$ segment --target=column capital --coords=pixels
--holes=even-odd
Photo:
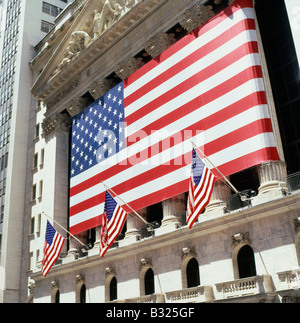
[[[114,86],[114,82],[112,80],[104,79],[98,79],[92,83],[89,89],[89,92],[95,100],[96,100],[105,94]]]
[[[120,77],[123,80],[127,79],[126,78],[132,74],[137,70],[144,65],[144,64],[141,58],[136,58],[129,56],[118,64],[117,64],[115,68],[115,72],[119,78]]]
[[[73,117],[75,116],[84,110],[89,104],[89,100],[87,98],[79,97],[75,97],[77,98],[73,98],[67,105],[66,109],[72,118]]]
[[[189,32],[190,32],[196,28],[204,24],[215,15],[213,11],[211,6],[205,6],[199,2],[196,4],[191,8],[185,11],[185,14],[180,17],[179,22],[182,27]]]
[[[148,54],[153,58],[157,57],[159,55],[173,44],[177,41],[176,40],[174,36],[174,34],[168,34],[164,32],[160,31],[159,33],[149,39],[145,44],[145,49]]]
[[[46,137],[57,131],[68,133],[72,123],[71,117],[67,114],[65,114],[57,113],[45,119],[42,124],[43,134]]]

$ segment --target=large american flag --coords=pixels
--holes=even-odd
[[[108,191],[106,191],[104,211],[102,223],[101,235],[100,240],[100,254],[102,258],[109,248],[120,234],[124,225],[125,221],[127,217],[127,212],[121,207],[119,205]]]
[[[48,220],[46,230],[44,246],[43,250],[42,269],[42,273],[44,277],[46,277],[48,273],[58,258],[62,249],[65,240],[54,228],[50,223]]]
[[[192,158],[192,168],[189,186],[189,190],[187,210],[187,225],[191,228],[198,217],[202,212],[205,208],[209,202],[212,194],[216,178],[206,165],[202,160],[194,148]]]
[[[188,137],[194,141],[225,176],[235,173],[266,161],[279,159],[271,125],[258,49],[254,10],[251,0],[238,0],[204,25],[196,29],[140,69],[110,91],[73,119],[70,192],[70,232],[75,234],[101,224],[101,215],[104,209],[105,189],[101,183],[102,180],[136,211],[189,190],[190,169],[192,146]]]

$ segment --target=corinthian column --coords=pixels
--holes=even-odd
[[[179,219],[181,214],[186,211],[186,203],[185,194],[183,193],[162,202],[163,216],[162,223],[160,228],[156,230],[156,235],[162,234],[175,230],[179,227]]]
[[[226,207],[226,203],[228,198],[231,194],[231,190],[227,184],[220,180],[217,180],[215,183],[214,189],[209,203],[206,208],[205,213],[206,214],[211,214],[212,212],[216,212],[222,214],[223,214],[224,207]]]

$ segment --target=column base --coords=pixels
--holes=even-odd
[[[155,230],[155,235],[157,236],[171,232],[177,230],[180,226],[178,219],[175,215],[168,215],[170,216],[166,216],[162,221],[162,226]]]

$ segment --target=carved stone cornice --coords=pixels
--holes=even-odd
[[[185,14],[180,17],[179,22],[182,27],[189,32],[190,32],[196,28],[204,24],[215,15],[212,9],[213,8],[209,6],[205,6],[199,2],[199,3],[195,4],[191,9],[186,10]]]
[[[89,92],[95,100],[99,98],[108,92],[114,85],[113,81],[112,80],[104,79],[100,79],[98,80],[93,82],[90,87],[89,90]]]
[[[65,99],[67,95],[71,93],[75,88],[77,88],[80,83],[80,77],[76,79],[65,85],[61,91],[60,90],[56,96],[55,94],[55,97],[49,101],[45,101],[47,108],[47,110],[50,109],[61,101]]]
[[[110,49],[128,30],[140,20],[148,15],[149,11],[153,10],[156,6],[160,6],[167,0],[126,0],[124,10],[118,18],[109,28],[105,29],[101,35],[93,38],[92,34],[88,35],[93,39],[86,43],[86,47],[65,61],[59,70],[54,73],[53,70],[45,69],[40,75],[31,89],[31,93],[38,99],[45,101],[49,110],[60,101],[56,98],[56,94],[59,89],[69,87],[68,83],[71,78],[76,79],[83,71],[87,69],[89,65]],[[51,59],[48,66],[54,66],[58,67],[65,55],[66,48],[61,48],[61,53],[58,49]],[[91,15],[93,3],[88,1],[84,12],[76,18],[78,22],[85,19]],[[75,30],[69,31],[66,37],[71,41],[72,32],[80,31],[85,31],[80,29],[85,22],[83,22],[81,27],[74,26]],[[61,97],[66,95],[59,95]]]
[[[71,117],[66,114],[62,114],[58,113],[56,114],[51,116],[45,119],[43,123],[42,124],[43,133],[44,137],[47,137],[56,131],[69,132],[69,130],[72,124],[72,120]]]
[[[144,64],[141,58],[136,58],[128,56],[125,60],[124,60],[117,64],[115,68],[115,72],[119,78],[120,78],[123,80],[127,78],[141,67],[144,65]]]
[[[145,51],[153,58],[157,57],[159,55],[173,44],[177,41],[176,40],[174,36],[174,34],[168,34],[164,32],[161,31],[156,35],[150,38],[145,44]]]

